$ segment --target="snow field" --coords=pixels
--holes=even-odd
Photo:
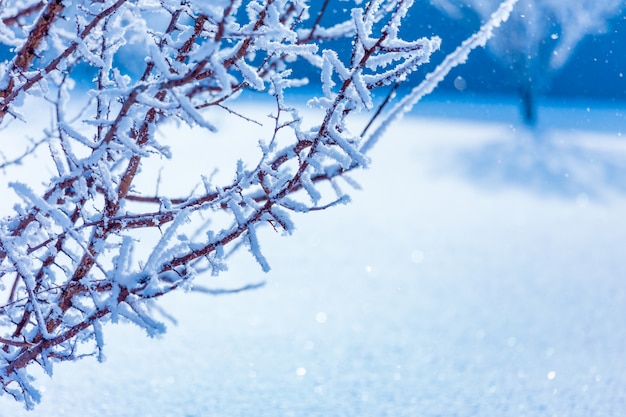
[[[624,119],[614,118],[616,132],[591,124],[587,130],[546,127],[543,142],[532,143],[523,128],[506,123],[413,116],[393,126],[372,153],[371,169],[352,175],[364,189],[351,191],[352,204],[294,217],[297,231],[286,238],[267,228],[258,232],[261,246],[273,270],[264,275],[253,258],[243,249],[229,261],[229,273],[197,282],[203,286],[228,287],[265,280],[263,289],[235,295],[215,297],[193,293],[175,293],[162,300],[161,306],[178,321],[163,337],[151,340],[131,325],[105,326],[106,360],[102,365],[91,359],[56,366],[52,380],[42,374],[37,381],[45,387],[42,403],[30,414],[6,396],[0,398],[0,416],[374,416],[618,416],[626,407],[626,331],[622,323],[626,313],[626,209],[623,187],[607,179],[605,166],[612,166],[612,179],[620,176],[618,162],[623,150],[617,131]]]

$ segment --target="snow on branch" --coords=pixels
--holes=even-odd
[[[405,39],[400,25],[414,1],[390,0],[355,1],[339,22],[329,18],[330,0],[313,14],[306,0],[134,1],[127,0],[71,1],[8,0],[0,5],[0,42],[15,52],[0,63],[0,129],[5,129],[0,144],[4,185],[16,195],[13,210],[6,209],[0,222],[0,339],[0,390],[31,408],[41,397],[31,381],[31,367],[39,365],[50,374],[55,362],[75,360],[90,354],[102,358],[106,322],[128,321],[141,327],[151,336],[166,329],[153,315],[158,297],[182,287],[216,295],[260,288],[258,283],[232,289],[212,287],[202,282],[226,270],[229,255],[244,245],[265,272],[271,267],[262,250],[263,232],[289,234],[295,229],[290,214],[321,210],[350,201],[335,179],[357,186],[346,174],[369,163],[367,152],[387,124],[434,88],[452,66],[460,64],[472,48],[485,42],[494,27],[504,20],[515,0],[507,0],[489,23],[450,57],[414,91],[401,98],[391,116],[384,116],[379,128],[368,136],[353,132],[356,112],[373,111],[374,119],[383,112],[380,97],[409,77],[439,49],[440,38]],[[161,171],[151,176],[148,167],[171,160],[183,170],[193,167],[178,156],[175,145],[191,143],[196,154],[203,155],[202,172],[189,184],[176,176],[176,187],[162,191]],[[308,80],[316,90],[308,104],[322,110],[316,121],[303,118],[302,102],[290,94],[308,82],[297,74],[304,64],[318,72],[319,80]],[[212,178],[221,161],[209,146],[220,136],[241,155],[228,180]],[[264,120],[237,104],[269,97],[272,114]],[[249,139],[232,137],[245,131],[222,122],[228,117],[238,119],[236,124],[256,129]],[[174,124],[191,125],[193,134],[165,135]],[[250,154],[234,139],[246,139],[254,158],[242,156]],[[4,133],[26,121],[9,140]],[[21,137],[24,126],[39,139]],[[31,123],[46,119],[41,132]],[[28,166],[28,176],[18,169]]]
[[[426,75],[425,79],[408,94],[404,97],[389,110],[381,122],[379,126],[368,138],[361,149],[361,152],[367,153],[381,137],[390,123],[400,118],[412,109],[414,105],[420,101],[423,97],[431,93],[453,68],[466,62],[472,50],[478,47],[484,47],[489,39],[493,36],[493,31],[507,20],[518,0],[505,0],[492,14],[485,24],[481,26],[480,30],[467,39],[449,55],[430,73]]]

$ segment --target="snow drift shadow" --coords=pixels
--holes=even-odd
[[[462,175],[479,184],[490,187],[517,187],[539,193],[579,199],[600,198],[608,192],[626,193],[626,144],[612,137],[592,132],[553,130],[523,129],[504,139],[489,142],[479,148],[465,149],[454,154],[451,161]]]

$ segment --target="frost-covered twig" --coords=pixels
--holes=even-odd
[[[49,155],[45,188],[10,175],[16,164],[4,164],[7,181],[19,198],[13,213],[0,220],[0,290],[8,288],[7,302],[0,306],[0,390],[31,407],[40,397],[30,380],[29,367],[39,363],[49,374],[55,361],[75,360],[86,355],[102,356],[104,322],[126,320],[143,328],[150,336],[165,330],[148,308],[161,296],[181,287],[194,289],[194,277],[222,273],[234,248],[246,246],[265,271],[270,266],[262,251],[262,226],[287,234],[295,229],[289,213],[321,210],[349,200],[335,181],[354,168],[368,166],[362,134],[351,133],[348,121],[360,110],[381,114],[375,90],[402,82],[439,47],[439,38],[401,39],[400,24],[413,4],[413,0],[373,0],[348,11],[342,22],[328,23],[325,12],[331,2],[325,1],[317,14],[309,15],[309,6],[305,0],[186,0],[133,1],[129,0],[26,1],[11,0],[0,6],[0,41],[15,48],[14,56],[0,64],[0,125],[16,117],[28,121],[34,114],[20,114],[22,106],[52,106],[52,119],[42,137],[51,153],[3,139],[0,146],[25,146],[16,161],[27,164]],[[160,173],[146,189],[139,180],[147,160],[176,158],[159,133],[164,123],[185,123],[208,135],[222,134],[215,120],[230,114],[256,127],[263,122],[248,116],[233,104],[243,94],[270,94],[276,103],[268,136],[252,144],[260,150],[257,161],[236,163],[232,181],[213,184],[205,175],[192,184],[179,184],[177,195],[152,193],[160,188]],[[290,101],[288,92],[307,82],[297,77],[298,62],[309,62],[320,71],[321,89],[309,104],[322,110],[319,120],[307,120]],[[259,288],[259,283],[231,290],[213,289],[198,284],[197,290],[215,295]],[[341,43],[349,52],[343,55],[321,47],[326,40]],[[335,193],[327,196],[319,184],[330,181]],[[207,151],[206,172],[211,173],[216,162]]]
[[[362,147],[360,151],[367,153],[383,135],[389,124],[400,118],[412,109],[414,105],[420,101],[423,97],[431,93],[453,68],[466,62],[471,51],[478,47],[484,47],[489,39],[493,36],[493,31],[507,20],[518,0],[505,0],[485,23],[481,26],[480,30],[467,39],[451,53],[430,73],[425,78],[420,84],[412,89],[410,93],[405,96],[397,103],[393,107],[380,122],[379,126],[368,138]]]

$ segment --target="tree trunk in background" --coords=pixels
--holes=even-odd
[[[531,83],[525,83],[519,86],[521,105],[521,111],[524,123],[530,126],[534,126],[537,121],[536,105],[535,104],[533,87]]]

